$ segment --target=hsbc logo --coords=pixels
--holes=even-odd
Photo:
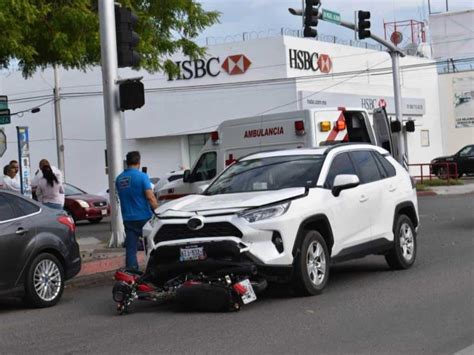
[[[320,71],[322,73],[330,73],[332,70],[332,61],[329,55],[306,51],[293,49],[289,49],[289,60],[290,68],[309,71],[310,70],[314,72]]]
[[[243,54],[236,55],[231,55],[227,57],[221,62],[220,57],[212,57],[206,60],[202,59],[193,60],[177,61],[175,63],[181,72],[177,75],[168,75],[168,81],[181,80],[189,80],[195,78],[202,78],[206,76],[216,77],[220,75],[222,71],[223,71],[230,75],[244,74],[251,65],[251,61]]]
[[[243,74],[247,71],[251,64],[250,60],[244,55],[240,54],[241,55],[236,55],[228,56],[224,61],[221,67],[226,72],[230,75]]]

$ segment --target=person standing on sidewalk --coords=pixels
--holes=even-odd
[[[142,228],[152,216],[152,209],[154,210],[159,206],[151,188],[151,183],[147,175],[140,171],[141,159],[139,151],[134,151],[127,153],[126,158],[127,168],[116,178],[116,188],[120,201],[122,215],[126,236],[125,240],[126,256],[126,268],[130,270],[138,270],[137,251],[139,237],[142,235]]]
[[[18,182],[16,178],[17,172],[14,166],[13,166],[9,164],[4,167],[3,172],[4,175],[0,184],[2,187],[4,189],[18,193],[21,193],[21,186],[19,182]]]
[[[41,170],[42,174],[41,178],[37,179],[36,194],[39,202],[48,207],[56,209],[63,209],[65,198],[64,188],[61,182],[53,171],[51,165],[43,165]]]

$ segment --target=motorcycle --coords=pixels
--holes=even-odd
[[[172,265],[167,268],[157,268],[149,265],[154,263],[151,257],[144,273],[121,269],[116,271],[114,276],[115,282],[113,289],[113,299],[117,305],[117,310],[120,315],[128,313],[132,304],[137,300],[142,300],[158,302],[165,301],[174,301],[180,306],[186,309],[212,312],[239,311],[242,306],[254,302],[257,298],[256,294],[262,292],[267,286],[267,280],[258,278],[255,265],[249,264],[238,264],[230,262],[216,261],[197,262],[192,265],[188,264],[185,270],[180,270]]]

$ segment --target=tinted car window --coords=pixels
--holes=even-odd
[[[379,165],[378,165],[381,171],[385,176],[383,177],[392,177],[396,175],[396,171],[394,166],[383,156],[380,153],[376,152],[372,152],[376,159]]]
[[[8,199],[7,200],[8,195],[0,193],[0,221],[4,221],[16,218],[17,217],[13,208]]]
[[[333,161],[326,179],[325,187],[330,189],[333,185],[335,177],[341,174],[350,174],[357,175],[353,165],[352,161],[347,153],[343,153],[336,156]]]
[[[39,211],[40,209],[39,207],[32,203],[31,203],[20,197],[12,196],[10,196],[10,200],[11,202],[22,216],[31,214]]]
[[[468,146],[464,148],[459,152],[459,154],[461,157],[474,156],[474,146]]]
[[[199,160],[193,172],[193,181],[203,181],[213,179],[216,175],[216,158],[217,156],[215,152],[210,152],[202,155]]]
[[[382,179],[382,177],[376,163],[375,159],[370,151],[356,151],[350,153],[353,160],[357,168],[358,174],[361,184],[373,182]]]

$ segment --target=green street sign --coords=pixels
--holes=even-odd
[[[336,24],[340,24],[341,22],[341,17],[339,13],[332,11],[324,9],[323,8],[322,14],[322,18],[324,21],[331,22]]]
[[[0,112],[0,125],[4,125],[12,123],[11,122],[10,110],[8,109],[1,109]]]

